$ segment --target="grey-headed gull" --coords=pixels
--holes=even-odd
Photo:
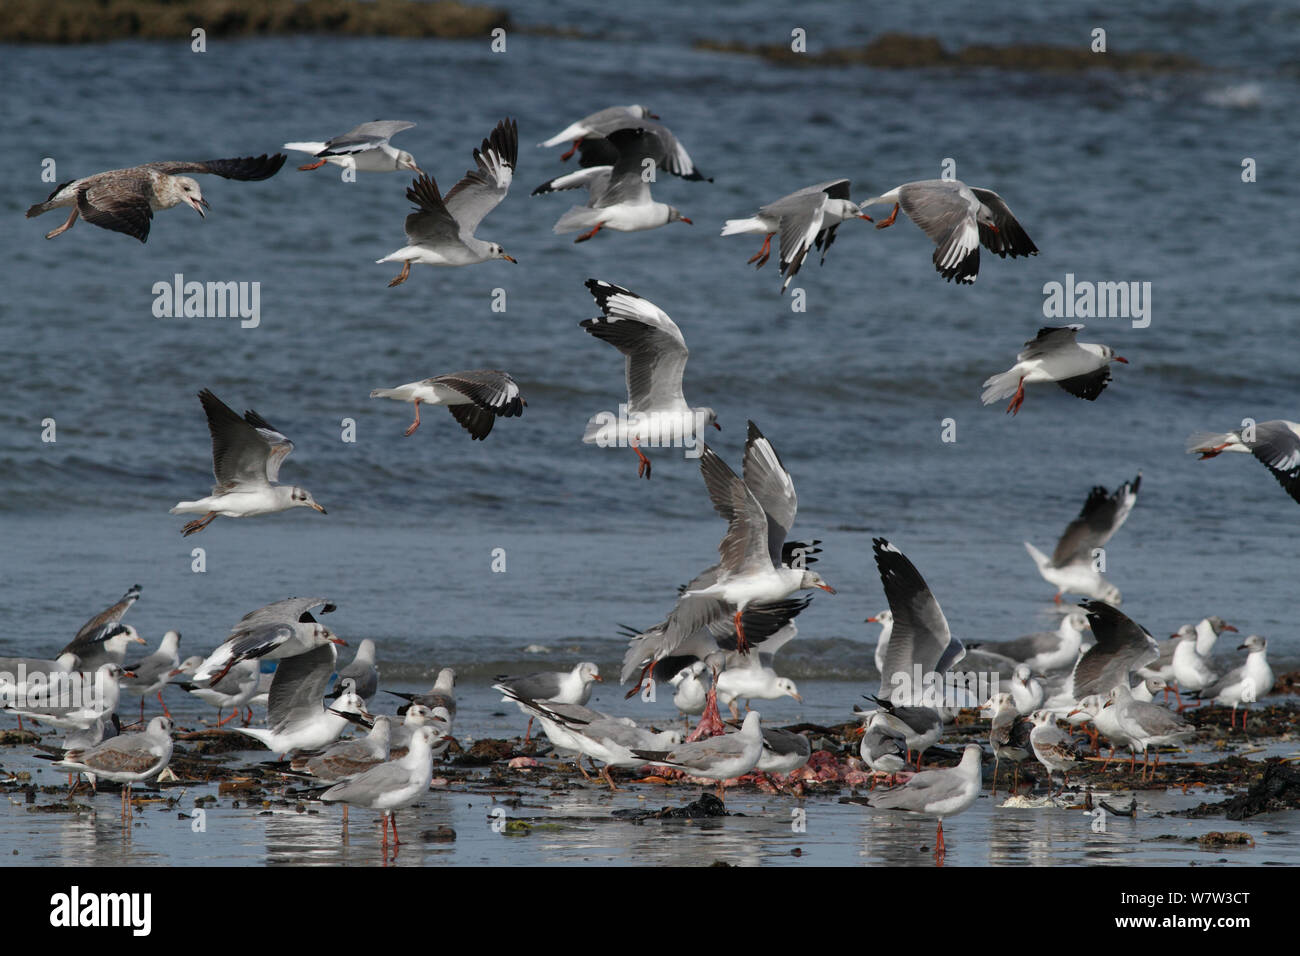
[[[71,212],[63,225],[46,234],[45,239],[52,239],[71,228],[79,216],[89,224],[147,241],[154,212],[187,203],[204,218],[204,208],[210,208],[197,181],[182,173],[213,174],[228,179],[246,181],[266,180],[280,170],[287,157],[278,154],[194,162],[166,161],[104,172],[59,184],[45,201],[31,206],[25,214],[28,219],[54,209],[71,207]]]
[[[127,817],[132,784],[155,778],[169,764],[173,751],[172,733],[173,723],[169,717],[154,717],[143,732],[116,735],[90,748],[68,750],[54,766],[74,772],[86,773],[92,779],[92,786],[96,786],[99,778],[122,784],[122,815]]]
[[[676,768],[694,776],[715,780],[717,798],[725,802],[724,781],[739,777],[755,768],[762,756],[764,740],[760,724],[760,713],[750,710],[738,731],[682,744],[667,751],[634,750],[634,755],[647,761]]]
[[[748,651],[742,619],[749,604],[782,601],[800,590],[818,588],[833,594],[835,590],[815,572],[782,564],[782,547],[796,516],[797,502],[793,481],[771,444],[752,422],[748,423],[745,469],[747,477],[744,481],[706,444],[700,458],[701,472],[715,510],[728,521],[728,530],[719,546],[720,562],[716,583],[687,591],[680,597],[669,620],[686,636],[730,614],[737,633],[737,651]]]
[[[273,513],[297,507],[309,507],[321,513],[326,513],[305,488],[277,484],[279,468],[294,448],[293,443],[253,410],[247,410],[242,418],[207,388],[198,394],[206,416],[212,441],[213,472],[216,482],[210,496],[192,501],[181,501],[169,511],[173,514],[193,513],[204,516],[186,524],[181,531],[185,537],[201,531],[218,516],[243,517]]]
[[[72,640],[60,651],[60,655],[71,653],[81,657],[93,648],[119,631],[118,626],[126,612],[139,600],[142,590],[139,584],[133,586],[115,603],[93,617],[80,627]],[[123,658],[118,658],[116,662],[121,663]]]
[[[885,657],[893,627],[893,612],[887,609],[865,619],[865,623],[877,623],[881,625],[881,631],[878,636],[874,651],[874,662],[878,671],[883,675]]]
[[[388,172],[406,170],[423,173],[411,153],[392,147],[389,140],[397,133],[415,126],[414,122],[389,120],[363,123],[346,133],[323,142],[300,142],[284,143],[283,149],[310,153],[317,161],[297,167],[302,171],[313,170],[328,163],[358,172]]]
[[[1030,740],[1033,724],[1028,718],[1019,714],[1012,694],[1000,693],[993,696],[986,705],[993,713],[989,741],[995,757],[992,794],[996,797],[997,775],[1000,759],[1008,759],[1014,764],[1015,776],[1013,787],[1013,796],[1018,794],[1018,774],[1020,765],[1032,752]]]
[[[79,661],[78,668],[82,670],[93,670],[105,663],[124,663],[131,644],[143,645],[147,643],[132,626],[118,623],[101,632],[101,637],[95,640],[75,643],[76,651],[72,653],[65,648],[61,655],[75,653]]]
[[[428,791],[432,778],[433,744],[441,738],[439,729],[429,726],[418,728],[412,736],[408,752],[404,757],[379,764],[331,787],[321,795],[321,800],[327,802],[340,802],[379,811],[383,820],[382,843],[388,843],[388,825],[392,824],[394,845],[399,843],[394,811],[414,804]]]
[[[1076,699],[1093,694],[1106,694],[1116,685],[1130,686],[1132,673],[1156,660],[1160,650],[1158,644],[1148,631],[1112,606],[1101,601],[1091,600],[1082,603],[1097,643],[1080,658],[1074,669],[1072,689]]]
[[[888,790],[873,792],[870,796],[857,800],[873,808],[903,811],[937,818],[936,853],[941,856],[946,852],[942,823],[943,819],[958,814],[971,806],[977,798],[981,788],[982,749],[978,744],[970,743],[965,746],[961,760],[956,767],[929,770],[917,773],[901,786]]]
[[[191,681],[177,681],[176,685],[202,701],[218,708],[218,727],[240,716],[242,711],[258,693],[260,682],[260,665],[258,659],[249,659],[232,665],[223,676],[204,684]],[[206,658],[186,659],[185,665],[193,665],[192,670],[197,670]],[[221,710],[230,707],[232,713],[221,719]],[[245,723],[251,721],[252,712],[250,707]]]
[[[1284,420],[1270,420],[1242,429],[1225,433],[1198,432],[1190,436],[1187,443],[1187,453],[1200,453],[1201,460],[1212,458],[1226,451],[1252,454],[1265,465],[1292,498],[1300,503],[1300,423]]]
[[[338,672],[336,687],[330,696],[338,696],[341,692],[341,687],[343,679],[352,679],[355,691],[367,704],[377,695],[380,672],[375,662],[376,646],[372,639],[363,639],[359,644],[356,653],[351,661]]]
[[[1011,682],[1011,695],[1014,701],[1017,713],[1022,716],[1027,716],[1042,706],[1045,696],[1045,691],[1043,685],[1033,674],[1032,670],[1028,665],[1020,664],[1015,668]]]
[[[101,719],[109,719],[118,709],[121,679],[131,673],[120,665],[112,662],[103,664],[93,672],[71,672],[56,675],[52,683],[27,684],[24,693],[15,695],[8,689],[0,698],[6,712],[42,722],[63,730],[85,730]]]
[[[1048,772],[1048,789],[1051,794],[1051,776],[1053,772],[1063,773],[1064,781],[1063,789],[1069,785],[1068,775],[1070,771],[1084,765],[1085,759],[1078,751],[1069,735],[1058,727],[1053,712],[1046,710],[1037,710],[1030,717],[1033,726],[1030,736],[1030,743],[1035,757]]]
[[[1246,715],[1250,703],[1271,692],[1276,677],[1266,658],[1267,640],[1259,635],[1250,635],[1237,649],[1248,651],[1246,663],[1230,671],[1214,684],[1201,691],[1197,696],[1215,703],[1232,705],[1231,726],[1235,726],[1235,714],[1238,706],[1243,707],[1243,731],[1245,731]]]
[[[1122,602],[1119,589],[1105,579],[1098,569],[1097,553],[1124,523],[1136,502],[1141,482],[1141,471],[1134,480],[1122,484],[1112,493],[1102,486],[1094,486],[1079,514],[1067,527],[1058,541],[1050,558],[1025,541],[1024,545],[1044,579],[1058,588],[1053,600],[1060,603],[1062,593],[1075,593],[1116,605]]]
[[[808,763],[812,753],[812,743],[806,735],[776,728],[762,728],[763,748],[758,762],[754,768],[758,772],[773,774],[789,774]]]
[[[1112,688],[1106,707],[1114,707],[1119,726],[1130,739],[1135,762],[1136,750],[1141,749],[1144,754],[1144,776],[1148,768],[1151,748],[1166,745],[1180,744],[1195,734],[1195,727],[1173,712],[1156,704],[1139,701],[1134,698],[1127,683],[1121,683]],[[1152,772],[1159,763],[1158,751]]]
[[[420,426],[420,403],[446,406],[451,414],[470,434],[473,440],[484,440],[490,432],[497,417],[519,417],[527,404],[513,378],[506,372],[494,369],[475,369],[443,374],[392,388],[381,388],[370,391],[370,398],[379,397],[414,403],[415,419],[405,432],[408,437]]]
[[[481,222],[505,197],[512,182],[517,162],[517,126],[513,120],[506,119],[499,122],[473,155],[477,168],[470,171],[442,197],[432,176],[425,174],[416,179],[405,194],[417,210],[407,216],[404,226],[408,244],[380,259],[378,263],[402,261],[402,272],[389,283],[389,288],[407,281],[412,263],[443,267],[467,266],[495,259],[516,262],[498,244],[477,238],[474,233]]]
[[[502,701],[514,700],[515,695],[543,704],[558,703],[586,705],[590,699],[594,682],[604,681],[595,662],[581,662],[569,671],[548,671],[519,676],[498,675],[492,688],[508,695]],[[531,716],[524,740],[529,740],[533,720]],[[520,704],[520,709],[527,713],[526,709]]]
[[[341,681],[343,692],[329,708],[324,705],[324,694],[335,668],[336,652],[332,645],[326,644],[311,650],[281,660],[276,670],[269,696],[266,728],[238,728],[239,732],[257,739],[271,750],[286,753],[296,750],[318,749],[336,740],[348,726],[347,714],[366,714],[364,703],[356,693],[351,678]]]
[[[180,661],[178,650],[181,637],[180,633],[170,629],[164,635],[157,650],[136,663],[127,665],[127,669],[136,676],[123,680],[123,689],[140,696],[140,720],[143,721],[144,698],[155,693],[166,717],[171,716],[163,700],[162,689],[179,669]]]
[[[1211,616],[1204,619],[1178,641],[1171,660],[1173,679],[1177,683],[1181,701],[1181,693],[1197,693],[1214,684],[1220,675],[1211,660],[1213,648],[1219,634],[1225,631],[1237,631],[1236,627],[1225,622],[1219,616]]]
[[[405,700],[409,703],[399,707],[397,713],[402,716],[410,704],[419,704],[428,708],[445,707],[451,717],[455,717],[457,710],[455,691],[456,674],[454,669],[447,667],[440,670],[436,677],[435,682],[427,693],[409,693],[390,691],[385,692]]]
[[[1040,673],[1054,671],[1073,666],[1077,659],[1084,632],[1089,627],[1086,615],[1079,611],[1073,611],[1063,617],[1056,631],[1040,632],[1009,640],[976,645],[980,649],[991,651],[1027,665],[1033,670]]]
[[[1042,327],[1035,338],[1025,343],[1016,363],[1008,371],[992,376],[985,381],[981,400],[985,406],[1011,395],[1006,412],[1017,415],[1025,396],[1024,385],[1042,382],[1054,382],[1071,395],[1094,402],[1111,380],[1110,365],[1112,361],[1127,364],[1128,360],[1120,356],[1108,345],[1077,342],[1077,333],[1085,327],[1076,324],[1062,327]]]
[[[640,105],[610,107],[587,116],[539,145],[543,147],[552,147],[566,141],[572,141],[572,147],[561,156],[561,161],[567,161],[575,151],[581,151],[580,164],[585,167],[597,165],[611,165],[617,161],[617,147],[607,142],[609,136],[625,130],[643,130],[654,138],[656,147],[656,168],[687,180],[712,181],[697,170],[692,159],[672,131],[658,121],[659,117]]]
[[[1002,198],[991,190],[970,187],[958,180],[926,180],[904,184],[861,204],[862,209],[872,205],[894,203],[894,208],[888,218],[876,223],[877,230],[893,225],[900,207],[926,234],[936,245],[933,260],[936,269],[946,280],[969,284],[975,282],[979,269],[979,248],[981,244],[1002,258],[1037,255],[1038,250]]]
[[[727,655],[726,667],[716,676],[717,702],[728,707],[735,718],[739,720],[738,699],[745,698],[747,702],[752,699],[776,700],[786,696],[802,703],[803,699],[794,681],[777,674],[772,665],[774,654],[799,633],[797,627],[792,621],[770,638],[745,653],[733,652]]]
[[[651,194],[651,183],[655,179],[648,171],[666,166],[672,155],[663,138],[653,130],[644,128],[616,130],[601,140],[600,156],[594,157],[583,143],[583,169],[553,179],[536,187],[531,195],[581,188],[589,190],[586,205],[573,207],[558,220],[553,229],[556,235],[582,231],[574,243],[588,241],[602,229],[624,232],[634,232],[657,228],[678,221],[693,224],[677,208],[654,200]]]
[[[346,645],[344,641],[316,621],[312,612],[331,613],[337,606],[328,599],[319,597],[303,598],[293,597],[274,602],[248,613],[236,623],[230,634],[194,673],[194,680],[217,682],[237,663],[252,659],[278,659],[293,656],[326,644]]]
[[[1132,739],[1120,726],[1116,708],[1107,706],[1110,699],[1109,694],[1094,693],[1086,695],[1078,700],[1074,708],[1067,712],[1066,720],[1074,725],[1091,722],[1096,732],[1104,736],[1110,745],[1110,751],[1102,768],[1103,772],[1114,757],[1115,751],[1118,747],[1128,747],[1133,754],[1131,769],[1135,762],[1135,745]],[[1096,747],[1096,733],[1093,737],[1095,751]]]
[[[923,681],[937,679],[966,654],[962,642],[953,636],[942,609],[915,565],[895,546],[884,538],[874,538],[873,552],[884,591],[892,612],[893,626],[885,653],[878,697],[909,704],[920,704],[926,688],[913,686],[918,669]]]
[[[679,327],[663,310],[648,300],[624,288],[602,280],[588,279],[585,284],[604,314],[578,323],[590,334],[616,348],[624,356],[628,400],[626,416],[597,415],[589,420],[582,440],[604,446],[630,445],[639,457],[638,477],[651,478],[651,463],[639,446],[670,445],[693,447],[695,442],[702,442],[701,431],[710,424],[720,430],[713,408],[689,406],[683,395],[682,380],[689,353]]]
[[[839,179],[806,187],[761,207],[756,215],[750,218],[726,220],[720,235],[755,234],[764,236],[763,246],[748,262],[760,268],[768,261],[772,236],[780,236],[779,270],[784,279],[781,289],[783,293],[812,248],[820,249],[822,264],[834,239],[837,228],[843,222],[855,218],[872,221],[849,197],[851,182],[847,179]]]

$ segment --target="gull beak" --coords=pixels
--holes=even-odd
[[[680,221],[685,223],[693,225],[692,221],[689,217],[681,216]]]
[[[171,670],[168,674],[169,678],[177,676],[183,672],[179,669],[174,669],[176,670]]]
[[[796,692],[790,695],[797,701],[801,703],[804,701],[801,695]]]
[[[1229,624],[1224,624],[1222,630],[1227,631],[1238,632],[1238,629],[1236,627]]]
[[[135,678],[138,676],[134,671],[126,670],[122,673],[124,677]]]
[[[651,113],[647,113],[648,118],[655,120],[659,120],[661,116]]]
[[[994,224],[990,224],[989,227],[994,233],[1000,233],[1000,229]]]
[[[1067,719],[1081,713],[1083,713],[1083,709],[1074,709],[1067,714]]]
[[[517,264],[517,260],[511,256],[503,253],[502,258],[512,263],[513,264]]]
[[[326,510],[323,507],[313,501],[310,506],[315,510],[323,514],[327,514]]]
[[[414,171],[421,176],[425,175],[423,170],[417,165],[413,162],[407,167]]]
[[[859,213],[858,218],[862,219],[869,222],[875,222],[872,218],[864,213]]]
[[[829,593],[834,594],[838,593],[834,588],[827,584],[823,583],[824,584],[817,585],[817,587]]]
[[[1107,700],[1103,707],[1104,710],[1104,708],[1112,706],[1115,702],[1112,700]]]
[[[722,430],[721,425],[715,421],[715,422],[712,423],[714,428],[720,431]]]
[[[1117,355],[1116,355],[1113,360],[1124,364],[1129,364],[1127,359]]]
[[[878,617],[873,615],[873,616],[866,618],[864,622],[869,623],[878,623]]]
[[[1248,645],[1244,644],[1240,645],[1236,648],[1237,650],[1248,649]]]
[[[348,646],[346,641],[336,636],[328,638],[329,642],[341,646]]]
[[[143,645],[147,643],[145,639],[141,637],[137,636],[137,637],[133,638],[131,642],[134,643],[138,643]]]
[[[200,214],[201,218],[206,218],[204,211],[204,208],[211,208],[206,199],[199,199],[197,200],[192,198],[189,200],[194,209]]]
[[[599,675],[594,675],[592,679],[595,681],[599,682],[603,682],[603,678]]]

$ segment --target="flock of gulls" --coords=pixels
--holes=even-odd
[[[1048,556],[1026,541],[1034,565],[1056,593],[1084,599],[1053,631],[978,644],[959,641],[920,571],[894,543],[878,537],[872,549],[889,609],[866,619],[881,626],[874,657],[881,683],[861,709],[861,767],[872,788],[864,805],[937,819],[937,850],[943,852],[943,820],[969,808],[983,788],[985,758],[993,758],[993,793],[1002,763],[1011,763],[1015,792],[1021,763],[1032,758],[1066,785],[1100,741],[1130,750],[1129,772],[1154,772],[1163,749],[1186,743],[1195,731],[1180,713],[1193,702],[1214,702],[1245,711],[1274,687],[1265,638],[1251,634],[1237,649],[1246,655],[1229,670],[1213,655],[1218,637],[1237,628],[1212,615],[1162,640],[1118,610],[1122,595],[1094,559],[1135,510],[1141,474],[1112,490],[1095,486]],[[683,376],[689,353],[679,325],[654,303],[602,279],[585,282],[601,314],[579,326],[625,356],[628,418],[589,421],[582,441],[634,449],[639,477],[651,478],[651,450],[666,436],[697,441],[704,489],[725,527],[714,562],[664,601],[664,619],[648,628],[630,628],[620,675],[630,699],[649,684],[671,689],[674,705],[697,724],[688,734],[588,708],[599,669],[589,661],[565,671],[501,677],[493,685],[555,748],[600,769],[604,784],[617,789],[612,769],[653,767],[652,776],[712,782],[721,800],[728,781],[795,774],[815,751],[808,735],[764,726],[752,700],[802,699],[795,684],[775,670],[776,654],[799,633],[794,620],[811,606],[811,591],[837,592],[813,569],[820,542],[792,540],[798,505],[794,481],[771,439],[749,421],[739,474],[703,440],[718,416],[684,398]],[[0,695],[9,714],[65,731],[55,767],[123,785],[123,814],[128,813],[131,785],[157,778],[172,760],[172,725],[162,692],[177,687],[216,708],[216,720],[278,752],[283,773],[321,781],[320,799],[381,812],[383,842],[398,842],[395,811],[419,800],[454,736],[456,674],[445,667],[426,694],[403,695],[395,714],[375,714],[380,689],[374,641],[362,641],[352,662],[340,668],[337,647],[346,642],[316,618],[336,608],[327,598],[289,598],[249,612],[211,653],[182,659],[175,630],[147,657],[132,651],[144,639],[121,619],[140,596],[138,586],[83,627],[54,657],[0,659]],[[979,276],[981,246],[1004,259],[1040,252],[999,194],[952,180],[921,180],[854,203],[847,178],[795,190],[723,225],[720,234],[763,237],[750,263],[761,269],[776,242],[782,293],[814,249],[824,261],[840,225],[856,218],[886,228],[903,212],[934,243],[933,266],[943,279],[969,285]],[[328,140],[284,144],[313,158],[304,171],[331,164],[355,173],[414,172],[403,246],[377,261],[402,264],[390,286],[406,282],[413,264],[458,268],[512,256],[476,231],[510,191],[518,161],[518,126],[506,118],[473,151],[474,167],[445,193],[412,155],[389,141],[415,123],[376,120]],[[587,200],[561,215],[553,230],[588,242],[603,233],[647,230],[692,219],[650,195],[656,172],[709,183],[676,136],[643,106],[616,106],[585,116],[539,145],[566,145],[578,168],[538,185],[534,197],[585,188]],[[105,172],[61,184],[26,216],[67,207],[68,219],[45,238],[68,232],[78,219],[146,241],[154,211],[188,203],[202,216],[209,205],[192,173],[250,182],[274,177],[287,159],[277,154],[199,162],[161,162]],[[279,484],[279,471],[295,445],[256,411],[238,413],[205,387],[198,394],[210,431],[215,482],[210,495],[177,504],[171,512],[197,516],[181,529],[191,536],[220,516],[242,519],[304,506],[326,513],[307,489]],[[984,405],[1010,398],[1008,413],[1019,412],[1027,385],[1054,383],[1078,398],[1096,401],[1120,358],[1110,346],[1078,341],[1079,325],[1043,328],[1007,369],[984,382]],[[506,371],[474,368],[371,391],[371,397],[412,403],[411,435],[421,426],[421,405],[443,405],[474,440],[486,439],[498,417],[520,417],[527,402]],[[1238,431],[1192,435],[1187,449],[1208,459],[1226,451],[1252,453],[1300,502],[1300,424],[1272,420]],[[991,717],[988,747],[967,743],[956,766],[921,769],[924,754],[967,707]],[[140,698],[139,731],[121,724],[122,690]],[[79,681],[88,689],[78,700],[53,702],[41,690]],[[265,700],[266,726],[252,727],[252,704]],[[145,723],[145,701],[155,697],[165,713]],[[997,678],[992,694],[971,675]],[[893,206],[878,222],[864,210]]]

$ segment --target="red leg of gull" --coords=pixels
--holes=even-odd
[[[630,699],[640,692],[647,678],[650,674],[654,666],[654,660],[645,665],[635,686],[625,694],[625,699]]]
[[[588,232],[581,235],[574,240],[575,243],[583,242],[588,240],[595,236],[600,230],[605,223],[601,222]]]
[[[398,836],[398,830],[396,824],[395,813],[391,817],[391,823],[393,834],[393,843],[395,847],[401,842]]]
[[[895,203],[894,208],[889,217],[875,224],[875,229],[882,229],[891,225],[895,222],[899,209],[899,204]]]
[[[940,817],[938,824],[936,843],[936,852],[941,855],[946,852],[946,848],[942,826],[942,821]]]
[[[408,279],[410,272],[411,260],[405,260],[403,266],[402,271],[388,283],[388,287],[393,287],[402,283]]]
[[[919,773],[921,767],[923,752],[920,750],[918,750],[916,756],[916,768]]]
[[[183,536],[187,537],[193,534],[200,532],[218,516],[218,512],[208,512],[204,517],[187,523],[182,530]]]
[[[220,727],[239,716],[240,711],[239,708],[235,708],[230,715],[225,718],[220,720],[216,726]],[[220,709],[219,714],[220,716]]]
[[[1200,461],[1218,456],[1222,451],[1228,447],[1228,443],[1225,443],[1210,449],[1202,451],[1200,457]]]
[[[308,171],[316,169],[326,164],[327,160],[325,159],[319,159],[317,162],[300,166],[297,168],[301,171]]]
[[[162,692],[163,691],[159,690],[158,695],[158,700],[163,710],[165,716],[170,719],[171,715],[163,699]]]
[[[768,260],[770,256],[770,246],[771,240],[775,233],[768,233],[759,252],[747,260],[747,264],[759,263],[757,268],[761,268]]]
[[[638,478],[643,477],[649,480],[651,476],[651,461],[642,452],[639,448],[634,439],[630,446],[636,453],[639,459],[638,472]]]
[[[1024,379],[1022,376],[1019,381],[1017,391],[1013,396],[1006,410],[1010,414],[1016,415],[1024,400],[1025,395],[1024,388]]]
[[[68,218],[63,225],[46,234],[45,239],[51,239],[61,234],[71,228],[79,216],[79,212],[78,208],[74,206],[71,211]]]
[[[742,622],[743,612],[738,609],[734,615],[734,624],[737,636],[736,649],[738,653],[747,653],[749,649],[749,645],[744,635]]]
[[[413,423],[406,429],[404,434],[409,437],[419,427],[421,422],[420,413],[420,407],[421,399],[417,398],[413,401],[415,412],[415,418]]]
[[[531,728],[534,718],[530,717],[527,727],[525,736],[524,741],[525,744],[529,742],[530,738]]]
[[[583,140],[580,138],[573,141],[573,146],[561,156],[561,161],[566,161],[571,158],[580,146]]]
[[[253,719],[253,713],[250,705],[247,709],[246,715],[242,722],[242,726],[246,727],[250,725]]]

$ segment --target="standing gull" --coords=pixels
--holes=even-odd
[[[49,240],[71,228],[79,216],[92,225],[131,236],[143,242],[147,241],[154,212],[188,202],[202,217],[209,203],[204,199],[198,182],[182,173],[210,173],[229,179],[248,181],[264,180],[277,173],[288,157],[278,153],[272,156],[249,157],[198,162],[156,162],[133,167],[103,172],[58,185],[44,202],[33,205],[25,212],[28,219],[56,208],[73,207],[66,222],[45,235]]]
[[[1136,502],[1141,480],[1140,471],[1133,481],[1124,483],[1111,494],[1102,485],[1093,488],[1078,516],[1066,528],[1049,558],[1026,541],[1024,545],[1044,579],[1057,587],[1054,602],[1060,603],[1062,593],[1075,593],[1117,605],[1122,602],[1119,589],[1104,579],[1097,565],[1098,552],[1124,523]]]
[[[1181,743],[1195,734],[1195,727],[1180,716],[1165,708],[1153,703],[1139,701],[1133,697],[1127,683],[1120,683],[1113,688],[1106,706],[1115,708],[1120,728],[1129,736],[1135,760],[1136,748],[1140,748],[1144,754],[1144,776],[1148,768],[1151,748],[1163,745],[1172,745]],[[1159,763],[1159,752],[1151,770],[1153,774]]]
[[[536,187],[531,195],[587,187],[589,196],[586,205],[573,207],[558,220],[552,230],[557,234],[586,230],[573,241],[579,243],[591,239],[603,228],[624,232],[641,231],[660,227],[676,221],[692,224],[676,207],[653,200],[647,170],[663,167],[672,156],[664,139],[651,128],[618,129],[601,141],[600,157],[593,158],[585,146],[583,150],[583,169],[551,180]]]
[[[376,262],[402,261],[402,272],[389,283],[389,288],[407,281],[412,263],[450,267],[470,265],[494,259],[516,262],[497,244],[480,239],[473,235],[484,217],[504,199],[510,186],[517,161],[517,128],[515,122],[507,119],[500,122],[473,155],[477,168],[470,171],[442,197],[433,178],[425,173],[416,179],[405,194],[418,208],[406,217],[405,228],[408,244]]]
[[[408,437],[420,426],[420,403],[446,406],[452,415],[470,434],[473,440],[482,440],[489,434],[497,417],[519,417],[527,404],[514,380],[508,373],[494,369],[475,369],[440,375],[392,388],[381,388],[370,391],[370,398],[386,398],[414,403],[415,419],[405,432]]]
[[[212,442],[213,471],[216,482],[210,496],[193,501],[180,501],[169,514],[194,513],[204,516],[186,524],[181,531],[185,537],[202,530],[218,516],[242,517],[273,513],[296,507],[310,507],[323,514],[327,513],[304,488],[277,484],[279,468],[294,448],[293,443],[253,410],[247,410],[242,418],[206,388],[198,394],[206,415]]]
[[[582,442],[608,446],[629,444],[639,457],[638,477],[651,478],[651,462],[640,449],[640,444],[679,445],[693,451],[702,440],[700,433],[708,424],[720,430],[713,408],[688,406],[682,391],[682,378],[689,353],[679,327],[660,307],[626,289],[601,280],[589,279],[585,284],[604,314],[578,323],[586,332],[618,349],[625,357],[625,375],[628,395],[627,414],[612,421],[608,412],[590,418]]]
[[[1238,706],[1243,706],[1243,717],[1242,730],[1246,730],[1246,715],[1250,703],[1271,692],[1275,681],[1275,675],[1266,658],[1267,640],[1261,636],[1251,635],[1237,648],[1249,652],[1245,663],[1229,672],[1215,684],[1200,692],[1199,697],[1220,704],[1230,704],[1232,708],[1230,727],[1235,725],[1235,714]]]
[[[990,733],[990,742],[995,758],[992,794],[996,797],[997,773],[1000,760],[1006,758],[1014,763],[1015,777],[1013,785],[1013,796],[1018,795],[1018,776],[1020,764],[1033,752],[1030,740],[1033,725],[1029,718],[1019,715],[1012,693],[998,693],[985,705],[993,711]]]
[[[1245,426],[1239,430],[1221,434],[1200,432],[1190,435],[1187,444],[1187,453],[1199,453],[1202,460],[1215,457],[1226,451],[1252,454],[1265,465],[1292,498],[1300,503],[1300,423],[1284,420],[1273,420]]]
[[[136,675],[124,681],[124,689],[140,696],[140,721],[143,722],[144,698],[155,693],[166,717],[171,717],[162,698],[162,689],[179,669],[180,661],[178,650],[181,634],[173,629],[164,634],[157,651],[126,668]]]
[[[772,237],[780,235],[779,270],[784,279],[781,289],[783,293],[813,247],[820,249],[822,264],[835,236],[836,230],[842,222],[855,218],[871,221],[849,197],[850,183],[849,179],[839,179],[804,188],[761,207],[756,215],[750,218],[726,220],[720,235],[756,234],[765,236],[762,247],[748,262],[760,268],[768,261]]]
[[[764,740],[760,725],[760,714],[751,710],[746,716],[739,731],[683,744],[665,752],[634,750],[636,756],[645,760],[682,770],[690,775],[716,780],[716,794],[719,800],[725,799],[724,781],[739,777],[755,768],[762,756]]]
[[[302,171],[313,170],[329,163],[359,172],[387,172],[408,170],[423,174],[411,153],[391,147],[389,140],[396,133],[414,127],[415,123],[404,121],[373,121],[360,125],[348,132],[324,142],[299,142],[285,143],[283,149],[310,153],[316,158],[316,162],[297,167]]]
[[[389,691],[385,692],[408,701],[408,704],[398,708],[397,713],[402,716],[410,705],[417,704],[427,708],[445,707],[450,717],[455,717],[457,708],[454,689],[456,676],[453,668],[443,668],[438,672],[435,682],[428,692],[417,694]]]
[[[1048,772],[1048,790],[1051,794],[1051,776],[1053,772],[1061,772],[1064,778],[1062,790],[1069,785],[1068,774],[1072,769],[1076,769],[1085,763],[1084,757],[1077,751],[1071,738],[1057,726],[1054,715],[1048,710],[1038,710],[1030,716],[1033,727],[1030,736],[1030,743],[1035,757]]]
[[[923,771],[912,776],[903,786],[875,793],[858,801],[874,808],[904,811],[938,818],[936,853],[941,856],[946,852],[942,824],[943,819],[961,812],[972,805],[980,792],[982,751],[978,744],[970,743],[965,746],[961,760],[956,767]]]
[[[433,744],[441,738],[440,731],[431,726],[418,728],[412,736],[409,750],[404,757],[377,765],[330,788],[320,798],[326,802],[341,802],[380,811],[383,819],[382,843],[388,843],[387,829],[391,821],[394,845],[399,843],[394,811],[412,805],[428,791],[432,778]]]
[[[1111,346],[1077,342],[1077,333],[1085,327],[1077,324],[1063,327],[1042,327],[1034,340],[1028,341],[1017,357],[1017,363],[1007,371],[988,378],[984,383],[983,404],[988,405],[1008,396],[1013,397],[1005,411],[1016,415],[1024,401],[1026,383],[1054,382],[1070,394],[1094,402],[1111,380],[1110,363],[1114,361],[1126,364],[1128,360],[1116,354]]]
[[[173,752],[172,721],[166,717],[154,717],[144,732],[113,736],[91,748],[69,750],[52,766],[92,775],[92,780],[105,779],[122,785],[122,816],[128,817],[132,784],[155,778],[169,763]]]
[[[893,225],[900,207],[927,235],[936,245],[933,261],[937,271],[947,280],[965,284],[974,283],[979,271],[979,245],[983,245],[1003,258],[1038,254],[1037,248],[998,194],[990,190],[971,187],[958,180],[927,180],[905,184],[861,204],[863,209],[871,205],[893,203],[895,207],[888,218],[875,224],[878,230]]]

